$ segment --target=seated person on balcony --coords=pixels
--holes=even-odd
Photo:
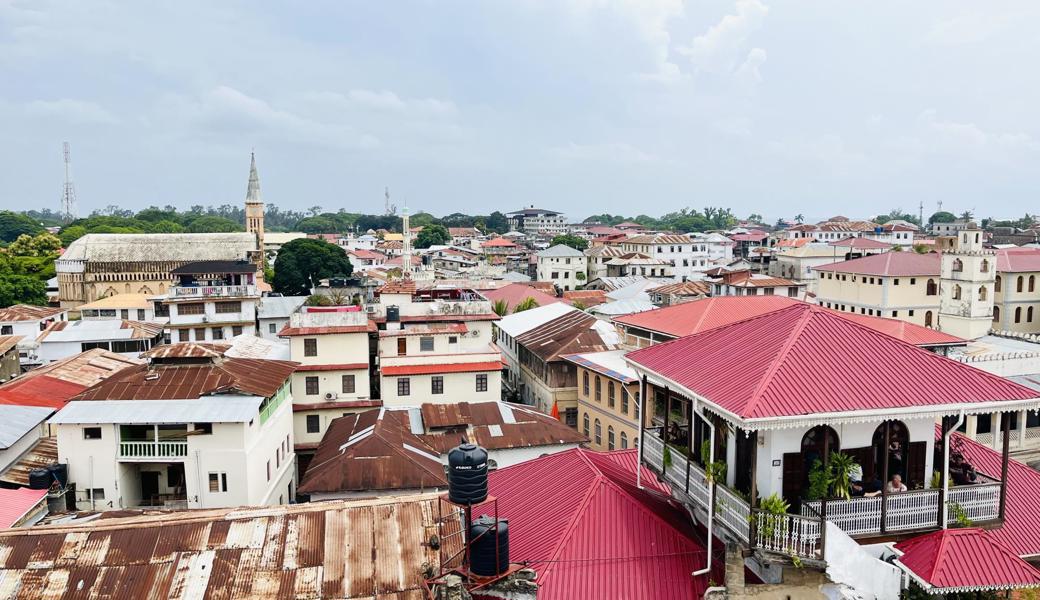
[[[891,481],[886,485],[886,493],[892,493],[907,492],[908,490],[907,486],[903,484],[901,475],[897,473],[892,476]]]
[[[873,476],[867,481],[863,481],[863,471],[861,466],[856,464],[853,468],[850,474],[850,495],[854,497],[872,497],[880,494],[882,485],[879,479]]]
[[[978,477],[977,473],[971,465],[967,463],[963,456],[959,454],[954,454],[951,459],[950,472],[951,479],[955,485],[969,485],[977,482]]]

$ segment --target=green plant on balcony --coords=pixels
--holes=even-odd
[[[963,528],[973,526],[973,521],[968,516],[966,512],[960,504],[956,502],[949,502],[949,511],[953,514],[957,527]]]
[[[725,480],[727,469],[727,463],[721,460],[710,462],[711,454],[710,440],[704,440],[700,447],[700,453],[701,461],[704,466],[706,479],[709,484],[712,483]]]
[[[672,465],[672,457],[671,453],[670,448],[666,443],[664,446],[662,462],[664,472]]]
[[[786,533],[787,522],[785,518],[791,505],[779,495],[773,493],[761,501],[759,512],[753,513],[750,518],[757,521],[755,524],[763,538],[772,538],[779,532],[782,538]]]
[[[840,452],[832,455],[829,460],[830,480],[830,495],[833,497],[843,498],[847,500],[851,498],[850,492],[851,482],[850,480],[851,474],[857,466],[856,462],[850,455]]]
[[[821,461],[817,459],[813,464],[808,475],[809,486],[805,493],[806,499],[811,501],[820,500],[825,498],[830,487],[830,482],[829,469],[826,469]]]

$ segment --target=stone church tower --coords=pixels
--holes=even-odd
[[[245,223],[247,232],[254,234],[257,240],[258,258],[259,275],[262,277],[264,257],[264,204],[261,199],[260,184],[255,159],[255,153],[251,153],[251,162],[245,204]]]
[[[983,248],[983,231],[973,223],[953,236],[940,238],[938,244],[942,253],[941,260],[941,271],[940,304],[938,325],[941,331],[966,339],[976,339],[987,334],[991,327],[994,300],[993,296],[996,270],[996,256],[994,251]]]

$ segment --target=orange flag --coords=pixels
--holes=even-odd
[[[560,415],[558,405],[558,403],[554,401],[553,408],[552,406],[551,412],[551,416],[556,419],[558,420],[560,419]]]

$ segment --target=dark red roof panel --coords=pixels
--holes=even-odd
[[[905,540],[895,545],[895,549],[903,553],[899,561],[927,585],[932,587],[931,592],[940,594],[943,590],[954,591],[1003,590],[1027,587],[1040,587],[1040,572],[980,528],[942,530]]]
[[[888,252],[840,262],[814,267],[815,271],[845,273],[880,276],[939,276],[941,257],[936,253],[919,254],[915,252]]]
[[[402,376],[428,374],[497,371],[503,369],[502,361],[485,361],[483,362],[451,363],[437,364],[423,364],[392,366],[381,366],[381,373],[386,376]]]
[[[741,419],[763,419],[827,413],[838,413],[970,403],[1036,399],[1037,392],[1003,378],[929,352],[849,320],[822,307],[801,303],[767,314],[629,353],[626,358],[692,391]]]

